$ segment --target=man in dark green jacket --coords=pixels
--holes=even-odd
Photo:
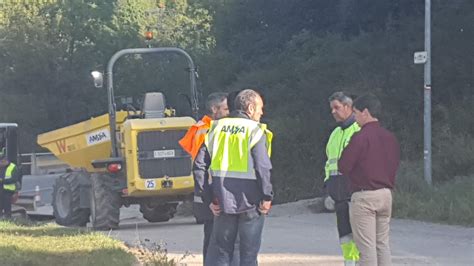
[[[335,201],[335,207],[340,244],[344,258],[345,266],[355,265],[359,259],[359,252],[353,240],[351,226],[349,216],[349,202],[351,196],[349,192],[347,177],[341,175],[338,169],[337,163],[345,147],[348,145],[352,135],[361,129],[356,122],[353,114],[352,105],[352,98],[343,92],[335,92],[329,99],[332,114],[338,125],[331,134],[326,147],[327,161],[325,167],[325,177],[324,182],[330,197]]]

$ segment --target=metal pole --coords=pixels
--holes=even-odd
[[[424,65],[424,177],[426,182],[431,186],[432,184],[432,174],[431,151],[431,0],[425,0],[425,50],[427,54],[427,59]]]

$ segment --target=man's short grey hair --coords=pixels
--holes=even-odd
[[[240,92],[239,93],[235,99],[235,102],[234,102],[236,110],[240,110],[246,112],[251,104],[256,104],[256,101],[257,97],[260,97],[259,93],[252,89],[245,89]]]
[[[344,92],[340,91],[333,93],[329,98],[329,102],[336,100],[340,102],[344,105],[347,105],[352,106],[353,102],[353,100],[351,96]]]
[[[217,106],[221,104],[224,100],[227,100],[227,93],[221,92],[215,92],[210,94],[209,94],[206,101],[206,110],[208,113],[212,113],[212,108]]]

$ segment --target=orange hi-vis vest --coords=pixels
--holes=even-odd
[[[210,127],[210,124],[212,120],[209,116],[205,115],[199,122],[189,128],[189,129],[183,138],[178,142],[184,150],[191,155],[193,162],[197,154],[199,149],[204,142],[206,133],[207,133]]]

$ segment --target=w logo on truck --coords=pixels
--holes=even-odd
[[[86,134],[86,138],[87,144],[88,146],[98,144],[103,142],[110,141],[110,134],[108,129],[104,129],[102,130],[93,132],[87,135]]]
[[[63,153],[66,152],[66,141],[65,139],[61,139],[61,140],[56,141],[56,145],[58,149],[59,153]]]

